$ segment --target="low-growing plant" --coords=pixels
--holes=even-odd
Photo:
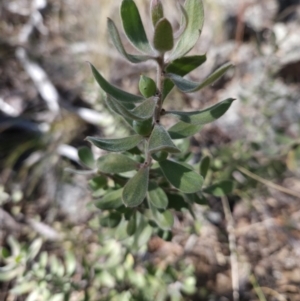
[[[90,65],[95,79],[106,95],[106,103],[111,111],[121,116],[129,125],[134,133],[130,136],[118,139],[91,137],[85,138],[94,146],[108,152],[96,161],[88,147],[84,147],[79,150],[79,157],[86,166],[97,170],[98,175],[90,181],[97,199],[95,205],[106,212],[101,215],[101,224],[106,227],[125,229],[128,236],[134,236],[136,243],[143,230],[148,238],[155,232],[160,234],[171,229],[174,221],[172,210],[188,209],[192,212],[192,203],[205,203],[203,192],[220,195],[231,190],[232,184],[227,181],[203,189],[202,185],[209,166],[209,158],[204,158],[198,173],[188,162],[192,156],[184,147],[181,141],[200,131],[203,125],[214,121],[223,115],[229,108],[235,99],[229,98],[203,110],[188,112],[166,110],[164,105],[168,95],[174,87],[185,93],[192,93],[210,85],[225,73],[233,64],[227,63],[216,70],[203,81],[197,84],[183,77],[203,64],[206,60],[206,55],[186,56],[195,45],[201,33],[204,20],[203,4],[201,0],[187,0],[183,6],[178,5],[182,15],[180,29],[174,33],[171,24],[164,15],[162,2],[158,0],[151,0],[150,9],[153,28],[153,34],[150,41],[147,36],[137,6],[133,0],[123,0],[119,9],[126,37],[140,54],[131,54],[126,51],[115,23],[109,18],[107,22],[108,32],[111,40],[118,51],[128,62],[136,64],[151,60],[157,63],[157,76],[156,81],[142,74],[139,83],[140,95],[131,94],[109,83],[91,63]],[[173,115],[178,121],[167,129],[161,122],[164,116]]]

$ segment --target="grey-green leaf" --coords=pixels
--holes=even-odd
[[[102,138],[88,137],[85,139],[97,147],[101,149],[113,152],[120,152],[129,150],[133,148],[139,144],[144,138],[142,136],[138,135],[134,135],[128,137],[116,139],[108,139]]]
[[[169,211],[168,210],[161,212],[151,204],[149,202],[149,204],[153,218],[159,227],[164,230],[168,230],[172,229],[174,223],[174,219],[173,214]]]
[[[169,134],[172,139],[183,139],[192,136],[200,131],[202,127],[202,125],[196,125],[187,123],[180,121],[179,122],[173,125],[168,131]]]
[[[142,52],[148,54],[153,52],[146,35],[144,28],[137,6],[133,0],[123,0],[120,9],[121,17],[125,33],[132,45]]]
[[[155,28],[155,26],[159,20],[163,18],[164,16],[163,8],[162,4],[160,0],[151,0],[150,7],[151,16],[153,25]]]
[[[150,181],[147,194],[147,197],[149,201],[155,208],[162,209],[166,209],[168,205],[168,198],[163,189],[158,186],[155,182],[151,181]]]
[[[202,0],[186,0],[184,7],[187,13],[188,19],[188,23],[186,28],[175,47],[170,57],[171,60],[178,59],[176,58],[182,57],[190,51],[195,45],[200,35],[203,26],[204,20],[204,10]]]
[[[138,171],[136,175],[135,175],[128,181],[124,187],[122,196],[123,202],[127,207],[135,207],[142,203],[146,195],[147,189],[148,189],[149,171],[149,167],[143,167]]]
[[[235,99],[229,98],[213,106],[208,108],[201,111],[186,112],[176,111],[166,111],[166,114],[172,114],[178,116],[183,122],[192,124],[197,125],[206,124],[214,121],[224,115],[231,105],[234,100]]]
[[[123,204],[122,199],[122,194],[123,188],[109,192],[106,193],[100,200],[96,200],[95,202],[95,206],[100,209],[104,210],[115,209],[119,208]]]
[[[152,56],[142,55],[135,55],[127,53],[127,52],[124,47],[122,42],[117,28],[113,21],[109,18],[108,19],[107,24],[108,28],[108,32],[113,43],[116,48],[121,55],[130,62],[133,63],[141,63],[154,58],[150,57]]]
[[[174,39],[178,39],[183,33],[186,29],[189,21],[188,15],[185,9],[182,5],[179,5],[179,7],[182,13],[182,21],[179,29],[174,35]]]
[[[170,136],[163,126],[156,124],[153,130],[149,139],[149,144],[148,149],[150,153],[161,151],[166,151],[172,153],[179,153],[180,151],[175,145],[172,141]]]
[[[173,32],[172,27],[169,21],[165,18],[163,18],[158,21],[155,27],[153,42],[154,48],[160,52],[163,53],[172,49],[174,44],[173,37]]]
[[[212,195],[220,197],[223,196],[230,194],[233,190],[234,186],[232,181],[228,180],[225,180],[218,183],[212,185],[202,190],[206,193],[212,194]]]
[[[106,102],[110,109],[112,110],[123,117],[138,121],[141,121],[146,120],[152,117],[156,104],[156,99],[152,97],[152,98],[147,99],[140,104],[132,110],[128,110],[126,106],[119,102],[115,99],[109,95],[107,95]]]
[[[89,147],[83,146],[78,149],[78,156],[81,162],[85,164],[86,166],[91,168],[92,170],[95,166],[95,161],[94,156],[92,152]]]
[[[165,76],[172,80],[178,89],[186,93],[190,93],[195,92],[211,84],[221,77],[227,70],[233,66],[231,63],[226,63],[215,71],[204,80],[203,82],[199,83],[193,82],[186,79],[182,77],[172,73],[169,73]]]
[[[122,90],[112,85],[104,79],[94,66],[90,63],[91,68],[94,76],[96,80],[99,85],[106,93],[110,95],[117,100],[121,102],[136,103],[141,102],[146,99],[144,99],[144,97],[132,94]]]
[[[180,164],[180,163],[168,160],[163,161],[159,162],[160,167],[164,175],[169,182],[176,188],[181,191],[185,193],[194,193],[200,190],[202,186],[203,182],[203,177],[197,173],[193,170],[184,165]]]
[[[203,177],[204,178],[205,178],[209,169],[210,165],[210,157],[206,156],[204,157],[203,157],[200,163],[200,173]]]
[[[179,58],[175,60],[168,64],[166,68],[166,72],[169,73],[177,74],[178,75],[183,76],[189,73],[198,67],[206,61],[206,55],[193,55],[195,56],[190,56]],[[165,77],[163,84],[162,95],[163,93],[163,99],[167,98],[166,97],[174,87],[174,83],[169,79]]]
[[[105,173],[120,173],[138,169],[139,165],[139,163],[135,161],[124,155],[120,154],[111,153],[111,154],[104,155],[99,158],[97,162],[97,166],[99,171]]]

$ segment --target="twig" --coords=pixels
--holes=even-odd
[[[254,274],[250,275],[249,279],[258,297],[260,301],[267,301],[267,300],[262,290],[257,281],[255,276],[253,275]]]
[[[269,187],[277,190],[284,193],[295,197],[300,199],[300,192],[298,192],[291,190],[279,185],[272,183],[272,182],[262,178],[259,176],[255,174],[240,166],[238,166],[237,169],[246,175],[255,180]]]
[[[223,210],[224,210],[226,222],[227,226],[226,227],[228,234],[229,245],[230,253],[231,271],[232,277],[233,301],[239,301],[239,279],[238,264],[236,243],[236,239],[234,231],[234,220],[230,210],[230,208],[227,197],[225,195],[222,199]]]

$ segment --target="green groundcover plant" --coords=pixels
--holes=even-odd
[[[203,125],[214,121],[223,115],[229,108],[235,99],[229,98],[203,110],[189,112],[165,110],[164,105],[168,95],[174,87],[185,93],[192,93],[210,85],[224,74],[233,64],[227,63],[216,70],[200,83],[188,80],[184,76],[203,64],[206,60],[206,55],[187,55],[195,45],[201,33],[204,20],[203,4],[201,0],[187,0],[184,5],[178,5],[182,15],[180,29],[174,33],[171,23],[165,18],[162,2],[158,0],[151,0],[150,10],[153,27],[152,37],[148,40],[137,6],[133,0],[122,0],[120,12],[125,35],[140,54],[129,54],[124,47],[118,30],[113,20],[108,18],[107,25],[110,38],[119,53],[130,63],[137,64],[150,60],[157,63],[157,76],[155,81],[149,77],[141,74],[139,84],[140,95],[131,94],[109,83],[94,66],[90,64],[95,79],[106,95],[105,101],[110,110],[124,119],[132,129],[133,135],[118,139],[110,139],[94,137],[89,137],[85,139],[98,148],[108,152],[96,161],[88,147],[79,148],[79,157],[86,166],[97,170],[97,175],[90,183],[96,197],[96,206],[106,212],[101,218],[101,225],[108,227],[118,227],[125,229],[128,235],[137,237],[139,233],[147,228],[150,237],[152,230],[157,232],[171,230],[174,221],[172,210],[180,210],[185,207],[192,212],[192,203],[205,203],[203,192],[219,195],[230,192],[232,188],[232,182],[225,181],[206,188],[202,187],[209,165],[209,158],[203,158],[198,172],[188,162],[192,155],[182,148],[182,141],[200,131]],[[176,116],[177,122],[167,129],[161,123],[163,117],[168,115]]]

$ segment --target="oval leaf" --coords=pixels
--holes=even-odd
[[[125,205],[125,206],[130,207],[135,207],[142,203],[146,195],[146,194],[148,187],[149,171],[149,167],[143,167],[138,171],[136,175],[127,182],[123,190],[122,198]]]
[[[78,149],[78,156],[81,162],[85,164],[86,166],[91,168],[93,169],[95,165],[95,161],[94,156],[92,152],[89,147],[83,146]]]
[[[183,122],[188,123],[195,125],[207,124],[216,120],[226,113],[227,109],[228,110],[232,103],[235,99],[229,98],[213,106],[208,108],[201,111],[186,112],[176,111],[167,111],[166,114],[172,114],[178,116]]]
[[[134,135],[128,137],[116,139],[109,139],[90,137],[88,137],[85,139],[97,147],[101,149],[113,152],[120,152],[128,150],[133,148],[139,144],[144,138],[142,136],[138,135]]]
[[[154,96],[157,90],[155,81],[151,78],[148,77],[144,75],[142,75],[140,76],[139,85],[139,89],[142,95],[147,98],[150,97]]]
[[[117,28],[113,21],[109,18],[108,19],[107,24],[108,28],[108,32],[111,39],[114,45],[120,54],[131,63],[139,63],[144,62],[152,58],[151,56],[141,55],[136,55],[128,54],[124,47],[122,42]]]
[[[202,190],[206,193],[212,194],[212,195],[220,197],[223,196],[230,194],[233,190],[234,186],[232,181],[228,180],[225,180],[218,183],[212,185]]]
[[[105,92],[113,97],[117,100],[121,102],[125,102],[134,103],[141,102],[145,99],[141,96],[138,96],[127,92],[120,89],[112,85],[103,78],[102,76],[91,63],[90,64],[94,77],[99,85]]]
[[[187,0],[184,5],[185,10],[187,14],[188,19],[188,23],[185,30],[181,36],[173,51],[171,55],[171,60],[176,59],[182,57],[190,51],[195,45],[200,35],[203,26],[204,20],[204,10],[202,0]]]
[[[151,153],[159,151],[166,151],[172,153],[179,153],[180,151],[175,145],[172,141],[170,136],[163,126],[156,124],[153,130],[149,139],[149,145],[148,149]]]
[[[151,0],[150,6],[150,10],[152,19],[153,26],[155,27],[155,26],[159,20],[163,18],[164,16],[163,8],[162,4],[160,0]]]
[[[104,227],[113,228],[117,227],[121,221],[122,219],[122,215],[120,213],[116,212],[112,212],[105,216],[100,218],[100,225]]]
[[[158,21],[155,27],[153,42],[154,48],[160,52],[165,52],[171,50],[173,47],[173,42],[174,44],[173,37],[173,32],[172,27],[170,23],[167,19],[163,18]]]
[[[104,210],[115,209],[116,209],[123,205],[122,200],[122,194],[123,188],[121,189],[116,190],[106,193],[100,200],[96,200],[95,202],[95,206],[100,209]]]
[[[127,234],[130,236],[134,234],[136,230],[136,225],[137,223],[136,219],[136,215],[134,212],[131,217],[127,225],[126,230]]]
[[[162,229],[164,230],[168,230],[172,229],[174,223],[174,219],[173,214],[169,211],[160,212],[160,211],[150,204],[149,205],[153,218],[158,226]]]
[[[193,170],[184,165],[180,164],[180,163],[168,160],[163,161],[159,162],[160,167],[164,175],[169,182],[176,188],[181,191],[185,193],[194,193],[200,190],[202,186],[203,182],[203,178],[197,173]]]
[[[97,162],[97,166],[99,171],[105,173],[120,173],[134,170],[138,169],[139,165],[139,163],[122,154],[108,154],[100,157]]]
[[[233,66],[231,63],[226,63],[215,71],[210,75],[202,82],[200,83],[193,82],[175,74],[169,73],[165,76],[172,80],[178,89],[186,93],[190,93],[195,92],[211,84],[221,77],[227,70]]]
[[[147,197],[149,201],[155,208],[162,209],[166,209],[168,205],[168,198],[164,191],[154,182],[152,180],[149,184],[147,195]]]
[[[137,6],[133,0],[123,0],[121,5],[120,12],[124,30],[127,37],[134,47],[143,52],[148,54],[152,53],[152,49],[148,41],[144,28]]]
[[[202,127],[202,125],[196,125],[190,124],[180,121],[179,122],[172,126],[168,131],[169,134],[172,139],[181,139],[186,138],[192,136],[200,131]]]
[[[206,156],[201,160],[200,167],[200,173],[203,177],[204,178],[205,178],[209,169],[210,165],[210,157]]]

